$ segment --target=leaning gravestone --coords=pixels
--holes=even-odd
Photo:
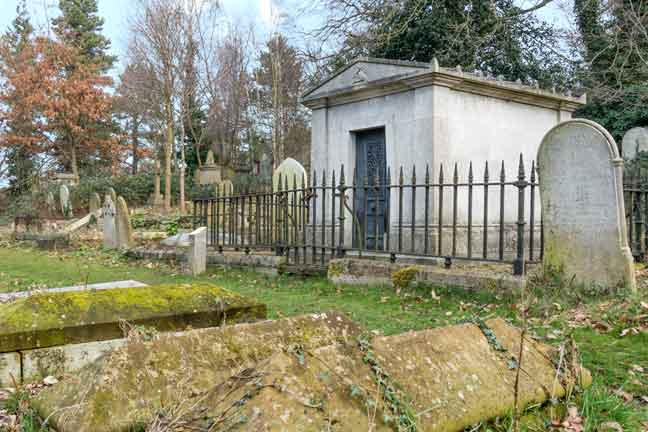
[[[108,189],[108,194],[109,194],[111,198],[113,203],[116,204],[117,200],[117,194],[114,188],[110,187]]]
[[[118,242],[116,219],[116,208],[110,194],[106,194],[105,201],[102,209],[103,229],[103,247],[110,249],[115,249],[119,247]]]
[[[630,160],[635,158],[639,152],[648,152],[648,128],[642,127],[636,127],[629,130],[624,136],[622,142],[623,159]]]
[[[116,203],[116,220],[117,242],[117,248],[130,248],[133,244],[133,237],[132,228],[130,220],[130,216],[127,204],[123,197],[119,196]]]
[[[99,194],[95,192],[91,194],[89,201],[89,213],[94,214],[99,210],[101,209],[101,200]]]
[[[302,183],[302,178],[307,184],[307,174],[305,168],[296,160],[292,158],[287,158],[280,164],[274,172],[272,177],[273,185],[273,190],[275,191],[279,190],[279,179],[281,178],[282,183],[281,187],[285,190],[287,184],[289,189],[300,188]]]
[[[66,185],[61,185],[59,190],[59,194],[61,209],[62,213],[64,217],[68,218],[73,216],[72,210],[72,206],[70,198],[70,191]]]
[[[538,152],[538,164],[544,227],[544,251],[543,262],[545,270],[562,272],[569,281],[603,288],[636,287],[631,253],[627,240],[622,184],[622,173],[623,161],[619,156],[616,144],[611,136],[602,126],[590,121],[579,119],[562,122],[549,131],[543,139]]]

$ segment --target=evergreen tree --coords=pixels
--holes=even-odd
[[[644,2],[632,2],[628,0],[619,0],[611,4],[602,0],[575,0],[574,9],[581,38],[583,63],[578,74],[588,93],[589,103],[576,114],[594,120],[608,129],[619,142],[628,130],[636,126],[648,126],[648,64],[645,59],[648,48],[647,30],[648,4]]]
[[[31,179],[34,173],[34,160],[26,146],[20,143],[7,141],[0,143],[7,147],[8,157],[8,173],[10,180],[10,189],[13,195],[19,195],[28,191],[31,186]],[[16,16],[7,32],[2,37],[3,43],[8,49],[6,54],[15,58],[20,57],[21,52],[30,44],[34,32],[26,6],[26,0],[21,0],[16,9]],[[33,113],[27,110],[23,114],[7,121],[6,128],[7,133],[17,136],[28,137],[32,135],[33,130],[32,123]],[[13,102],[19,102],[11,98],[4,101],[9,111],[17,108]]]
[[[569,65],[553,49],[558,43],[556,34],[552,27],[540,21],[529,11],[520,10],[513,0],[406,0],[378,5],[375,10],[366,11],[367,31],[353,33],[346,38],[346,61],[358,55],[366,55],[394,59],[429,62],[435,56],[442,66],[451,67],[458,65],[467,70],[479,69],[495,76],[500,75],[509,80],[537,81],[544,87],[565,85],[569,78]]]
[[[85,61],[93,63],[99,67],[100,71],[105,72],[111,68],[117,57],[106,54],[110,47],[110,40],[101,34],[105,20],[97,15],[98,11],[97,0],[59,0],[59,5],[62,15],[53,20],[54,32],[63,43],[73,46],[79,50]]]

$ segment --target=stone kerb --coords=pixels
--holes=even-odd
[[[578,284],[608,288],[626,287],[636,289],[631,251],[628,246],[623,195],[622,171],[623,161],[620,157],[614,140],[602,126],[590,121],[579,119],[561,123],[550,130],[542,140],[537,157],[544,228],[544,249],[543,264],[546,271],[558,272]]]

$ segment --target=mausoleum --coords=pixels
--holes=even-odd
[[[377,172],[382,179],[390,167],[392,184],[396,184],[399,171],[402,166],[406,185],[411,182],[414,165],[419,183],[423,181],[428,164],[432,181],[439,180],[439,166],[443,164],[446,181],[452,181],[456,163],[459,182],[467,182],[470,161],[473,165],[475,183],[483,180],[486,161],[489,165],[491,181],[499,181],[503,161],[507,181],[515,180],[518,174],[519,156],[523,155],[528,176],[543,136],[555,125],[571,118],[574,111],[585,104],[587,96],[574,97],[567,90],[565,94],[491,76],[483,72],[440,67],[436,60],[426,63],[359,57],[303,94],[302,103],[312,110],[311,166],[320,179],[324,169],[328,174],[344,165],[348,184],[354,169],[360,182]],[[500,222],[498,191],[492,190],[488,206],[492,208],[488,215],[489,223]],[[416,202],[415,207],[407,205],[402,211],[404,220],[411,220],[414,210],[417,227],[425,212],[421,202]],[[383,200],[386,209],[375,214],[389,214],[389,225],[393,229],[398,211],[396,198]],[[466,224],[468,201],[466,196],[458,196],[457,224]],[[517,202],[506,198],[505,221],[513,223],[517,215]],[[483,214],[483,196],[471,197],[472,211],[477,215]],[[441,209],[445,221],[450,221],[454,210],[451,204]],[[432,219],[438,214],[432,203],[429,209]],[[379,230],[384,231],[381,221]],[[479,223],[476,217],[473,226]]]

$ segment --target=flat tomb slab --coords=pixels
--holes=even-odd
[[[145,428],[155,420],[164,423],[173,420],[180,422],[188,429],[205,430],[216,425],[216,430],[320,431],[334,423],[336,431],[376,430],[383,431],[413,429],[411,424],[401,423],[406,414],[419,430],[438,432],[457,432],[474,423],[510,412],[513,406],[513,384],[517,370],[510,364],[521,332],[498,318],[483,324],[492,332],[489,337],[478,324],[465,324],[368,340],[364,331],[343,315],[328,313],[188,332],[182,335],[166,335],[155,341],[130,343],[115,350],[42,392],[34,401],[35,407],[61,432],[83,431],[108,432]],[[521,405],[543,402],[552,397],[560,398],[576,379],[566,372],[556,381],[552,360],[557,353],[550,347],[528,339],[525,343],[525,358],[520,389]],[[376,369],[384,372],[393,393],[386,397],[384,388],[379,389]],[[407,411],[394,412],[395,401],[408,405]],[[505,349],[499,351],[491,342],[495,337]]]
[[[41,290],[22,291],[9,293],[0,294],[0,303],[11,301],[17,298],[27,297],[35,294],[44,293],[69,292],[70,291],[99,290],[117,288],[131,288],[144,287],[149,285],[133,280],[125,280],[123,281],[119,281],[80,285],[56,288],[52,288]]]
[[[0,305],[0,352],[8,352],[87,342],[122,338],[124,334],[122,327],[124,322],[134,325],[148,326],[160,331],[177,331],[189,328],[199,328],[219,326],[224,323],[247,322],[265,318],[267,313],[265,305],[220,287],[203,283],[175,284],[140,287],[41,293],[18,299],[10,303]]]

